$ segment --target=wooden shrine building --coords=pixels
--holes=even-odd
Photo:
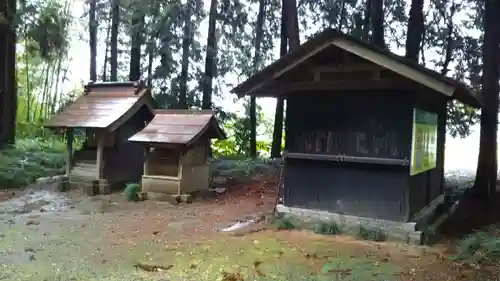
[[[327,29],[302,45],[296,50],[279,59],[233,89],[238,96],[253,95],[257,97],[283,97],[286,101],[285,142],[283,184],[283,207],[304,210],[316,210],[339,215],[375,219],[392,222],[412,222],[419,213],[443,194],[446,109],[448,101],[454,99],[478,109],[481,105],[480,99],[460,83],[384,50],[331,29]]]
[[[210,182],[210,168],[208,162],[208,150],[211,138],[226,139],[225,134],[219,125],[211,110],[157,110],[154,119],[143,129],[128,140],[145,146],[145,154],[144,171],[141,183],[142,191],[151,194],[182,195],[201,190],[208,190]]]
[[[148,90],[142,82],[112,82],[110,83],[90,83],[86,85],[82,96],[78,97],[75,101],[46,123],[45,127],[65,129],[67,136],[68,157],[66,171],[72,185],[82,185],[90,195],[100,191],[106,194],[112,186],[140,180],[143,170],[144,155],[142,146],[129,142],[128,138],[143,128],[154,116],[153,100]],[[73,151],[74,129],[82,129],[85,139],[82,148],[77,151]]]

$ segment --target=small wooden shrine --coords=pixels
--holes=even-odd
[[[144,170],[141,183],[143,192],[176,195],[188,194],[196,191],[209,189],[210,179],[210,168],[208,162],[208,149],[212,138],[225,139],[226,137],[219,125],[212,111],[208,110],[156,110],[154,119],[143,129],[128,140],[145,146],[145,153]]]
[[[311,39],[299,48],[266,67],[232,90],[239,96],[252,95],[258,97],[283,97],[286,101],[285,142],[283,185],[283,209],[312,211],[395,222],[410,222],[415,220],[421,212],[442,198],[443,191],[446,114],[447,103],[453,98],[478,109],[481,105],[480,99],[460,83],[408,60],[332,29],[327,29]]]
[[[107,193],[111,191],[111,187],[121,185],[131,181],[138,181],[142,175],[144,154],[142,146],[128,141],[128,138],[143,128],[154,116],[154,110],[152,97],[143,83],[139,82],[113,82],[109,83],[90,83],[85,86],[84,93],[45,124],[46,128],[63,129],[67,136],[67,161],[66,172],[71,184],[85,188],[88,194],[92,195],[98,192]],[[73,150],[74,132],[79,129],[83,130],[85,138],[82,148],[76,151]]]

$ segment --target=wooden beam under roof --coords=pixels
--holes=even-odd
[[[305,82],[283,83],[267,86],[264,90],[256,91],[249,94],[261,97],[275,97],[295,93],[317,91],[326,91],[330,92],[343,91],[377,90],[378,89],[415,89],[415,82],[405,80],[383,79],[374,79],[363,81],[356,80],[338,81],[317,81]]]

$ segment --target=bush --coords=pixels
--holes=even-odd
[[[320,221],[315,227],[314,232],[317,234],[332,235],[336,235],[341,234],[341,232],[340,228],[336,222],[334,221]]]
[[[139,201],[139,193],[141,189],[140,185],[137,183],[127,183],[124,191],[126,199],[129,201]]]
[[[477,265],[486,264],[496,263],[500,262],[500,238],[492,236],[486,231],[480,231],[466,237],[457,244],[457,254],[451,259],[466,261],[473,265]]]
[[[271,160],[257,159],[244,159],[240,160],[230,159],[213,159],[211,165],[212,177],[230,178],[240,182],[245,182],[249,180],[253,175],[260,173],[268,173],[277,171],[277,166]]]
[[[295,221],[293,221],[290,217],[284,216],[280,216],[282,217],[276,217],[273,222],[273,225],[279,230],[292,230],[297,228],[297,225]]]
[[[369,240],[371,241],[382,242],[387,240],[387,236],[385,232],[380,228],[367,228],[363,226],[359,226],[359,230],[357,235],[358,239]]]
[[[15,145],[0,152],[0,186],[4,188],[13,188],[25,186],[33,182],[37,178],[51,176],[58,174],[64,173],[65,161],[65,144],[61,141],[57,139],[46,140],[40,139],[19,139]]]

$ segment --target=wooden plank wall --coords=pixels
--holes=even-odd
[[[344,93],[322,93],[302,95],[288,98],[288,141],[288,152],[319,154],[343,155],[363,157],[377,157],[397,159],[409,158],[409,144],[411,139],[410,100],[404,95],[407,93],[391,92],[375,92],[363,93],[348,92]]]

